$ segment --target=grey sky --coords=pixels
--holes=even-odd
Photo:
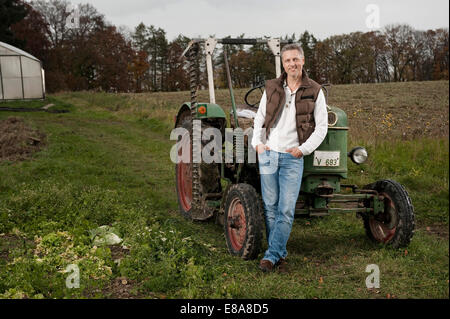
[[[379,9],[379,22],[381,27],[394,23],[406,23],[419,30],[423,30],[449,27],[449,0],[443,0],[343,0],[339,1],[325,0],[314,1],[296,0],[127,0],[123,1],[111,0],[71,0],[72,4],[83,3],[90,3],[112,23],[117,26],[126,26],[132,30],[141,22],[164,29],[167,33],[167,38],[171,40],[180,34],[190,37],[205,37],[212,35],[219,37],[230,35],[234,37],[244,33],[248,37],[281,36],[294,33],[298,35],[306,30],[314,34],[316,38],[323,39],[329,36],[357,31],[370,31],[365,22],[374,11],[365,12],[368,4],[376,4]]]

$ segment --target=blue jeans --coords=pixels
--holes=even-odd
[[[289,153],[282,153],[267,150],[261,154],[258,154],[263,205],[265,216],[266,230],[266,234],[268,242],[268,248],[263,258],[270,261],[274,264],[281,258],[286,258],[287,254],[286,245],[290,235],[294,218],[296,202],[299,194],[303,172],[304,164],[303,157],[297,158]]]

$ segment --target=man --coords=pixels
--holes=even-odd
[[[258,154],[261,183],[261,188],[266,225],[266,232],[268,243],[268,248],[259,266],[262,271],[266,272],[271,271],[278,265],[280,271],[286,271],[286,258],[287,254],[286,245],[289,238],[294,218],[296,201],[299,194],[303,172],[303,156],[311,154],[323,141],[327,133],[328,121],[325,98],[320,85],[309,78],[303,68],[305,61],[302,48],[296,44],[288,44],[282,48],[281,55],[284,72],[279,78],[267,81],[265,88],[254,123],[252,143]]]

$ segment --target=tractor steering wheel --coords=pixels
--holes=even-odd
[[[257,108],[257,106],[259,103],[261,99],[261,97],[264,92],[265,83],[263,82],[259,84],[250,89],[245,95],[244,100],[246,104],[247,105],[253,108]]]

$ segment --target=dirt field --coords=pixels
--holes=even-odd
[[[329,88],[328,99],[328,104],[343,109],[347,114],[349,122],[350,136],[368,142],[374,142],[386,139],[394,139],[411,140],[419,137],[449,137],[449,81],[429,81],[427,82],[417,82],[366,84],[338,85]],[[157,92],[159,93],[126,94],[122,96],[129,98],[135,107],[144,111],[150,108],[152,116],[165,117],[172,119],[176,110],[183,102],[190,101],[189,92]],[[216,102],[226,110],[231,110],[230,95],[228,89],[216,90]],[[234,89],[236,104],[244,104],[244,99],[247,89]],[[198,102],[209,102],[208,90],[201,90],[198,95]],[[257,92],[252,101],[258,100]]]
[[[14,161],[28,159],[33,153],[38,151],[45,143],[45,134],[28,126],[24,121],[23,118],[17,117],[9,117],[5,120],[0,120],[0,161],[5,160]]]

